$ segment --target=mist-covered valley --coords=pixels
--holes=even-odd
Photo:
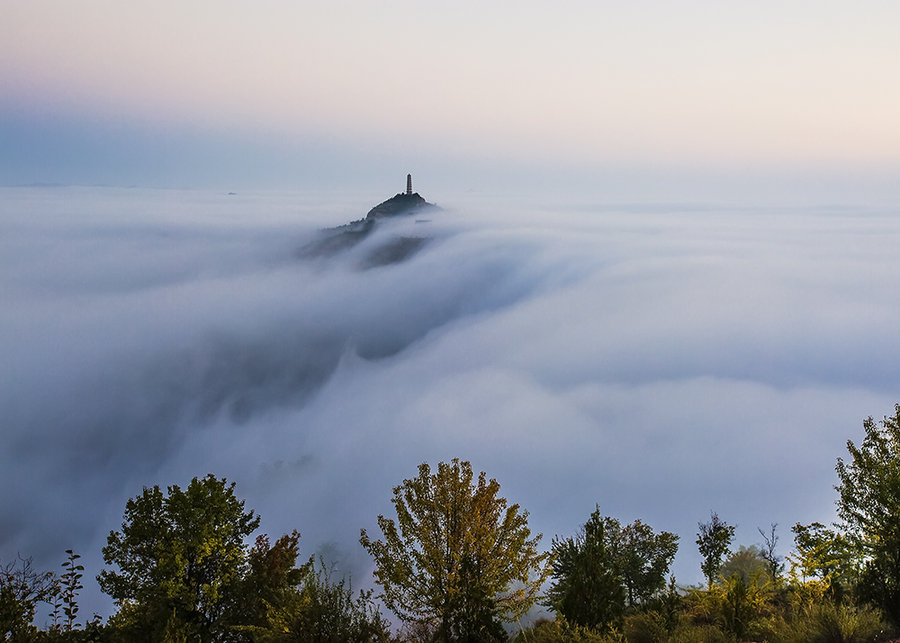
[[[210,472],[237,482],[236,493],[262,516],[261,531],[275,535],[299,529],[302,553],[319,553],[368,587],[371,563],[357,541],[360,528],[374,529],[377,514],[391,512],[390,491],[421,463],[463,458],[499,481],[504,495],[530,512],[529,524],[546,539],[575,532],[595,507],[626,522],[637,519],[682,536],[673,572],[682,584],[701,580],[693,534],[712,509],[738,527],[736,543],[758,543],[757,528],[778,522],[785,554],[792,523],[834,519],[834,464],[867,415],[884,416],[899,401],[900,223],[896,209],[865,207],[746,207],[672,204],[614,205],[588,195],[547,195],[538,202],[511,195],[428,194],[444,208],[425,217],[384,221],[360,243],[322,256],[303,252],[328,229],[358,218],[387,194],[238,193],[104,188],[0,188],[0,404],[4,447],[0,453],[0,560],[20,553],[53,570],[70,547],[84,555],[87,579],[83,612],[110,610],[93,583],[106,533],[119,527],[125,502],[147,485],[182,484]],[[422,239],[415,252],[395,263],[372,259],[403,238]]]

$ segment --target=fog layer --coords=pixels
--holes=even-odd
[[[89,578],[98,572],[105,535],[120,524],[124,503],[145,485],[184,484],[209,472],[236,481],[238,494],[263,516],[261,530],[274,535],[298,528],[304,553],[321,552],[366,586],[370,564],[357,542],[360,527],[373,530],[377,514],[390,512],[390,490],[422,463],[461,457],[498,480],[505,495],[531,512],[530,524],[546,537],[572,534],[596,507],[627,522],[637,518],[683,537],[674,570],[682,584],[701,580],[693,534],[712,509],[738,527],[738,545],[758,542],[757,528],[778,522],[785,554],[793,522],[833,519],[833,466],[847,439],[859,438],[863,416],[889,413],[899,392],[900,220],[894,210],[866,208],[744,209],[691,206],[615,206],[548,198],[541,204],[472,195],[433,195],[445,209],[423,221],[386,222],[360,244],[329,257],[304,258],[301,250],[325,228],[357,219],[384,197],[260,193],[252,194],[73,188],[3,188],[0,209],[0,390],[4,447],[0,456],[0,561],[20,553],[56,569],[68,547],[84,554]],[[401,263],[377,266],[370,259],[403,236],[428,239],[417,253]],[[86,610],[110,608],[89,586]]]

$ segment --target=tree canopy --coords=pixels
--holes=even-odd
[[[666,576],[677,552],[679,538],[676,534],[664,531],[657,533],[648,525],[637,520],[622,528],[620,553],[623,580],[629,606],[634,606],[648,601],[661,591],[665,585]]]
[[[858,575],[856,569],[857,549],[850,543],[845,535],[827,527],[821,523],[815,522],[808,525],[798,523],[791,529],[795,535],[795,553],[788,557],[791,564],[791,576],[803,583],[813,583],[834,600],[840,602],[847,588],[855,583]]]
[[[98,576],[100,587],[120,604],[127,603],[139,630],[143,621],[160,623],[159,613],[171,614],[171,627],[194,633],[208,641],[223,637],[221,618],[231,602],[240,578],[246,555],[245,539],[257,528],[259,521],[252,510],[244,511],[244,501],[235,497],[233,485],[210,474],[202,479],[194,478],[185,490],[176,485],[170,486],[165,495],[158,486],[143,489],[143,494],[127,501],[121,531],[110,531],[103,553],[104,562],[119,569],[105,569]]]
[[[0,640],[23,640],[37,629],[32,624],[38,603],[49,602],[58,592],[57,580],[52,572],[37,571],[33,566],[32,559],[19,556],[15,560],[0,564]]]
[[[626,606],[633,607],[649,600],[664,588],[666,575],[677,551],[678,536],[668,532],[655,533],[651,527],[638,520],[624,527],[614,518],[602,516],[598,506],[576,536],[553,541],[553,583],[546,597],[548,604],[573,624],[607,631],[623,616]]]
[[[419,465],[418,475],[394,488],[392,501],[396,511],[396,520],[378,516],[378,524],[384,536],[383,540],[374,540],[362,529],[360,541],[376,561],[375,580],[382,588],[383,603],[402,620],[433,626],[439,639],[446,640],[503,638],[501,621],[514,619],[524,614],[534,602],[541,585],[549,573],[548,553],[540,553],[537,548],[541,535],[532,536],[527,524],[527,513],[498,495],[501,485],[481,472],[475,482],[470,462],[453,459],[451,463],[441,462],[433,474],[428,464]]]
[[[712,586],[720,570],[722,559],[728,551],[736,529],[720,519],[717,513],[711,511],[710,520],[706,523],[698,523],[697,545],[702,558],[701,569],[708,582],[708,586]]]
[[[755,545],[745,546],[741,545],[737,550],[732,552],[722,563],[719,572],[722,577],[729,579],[736,575],[740,577],[743,584],[748,585],[754,577],[765,576],[770,577],[770,566],[759,547]]]
[[[711,512],[709,522],[698,524],[697,541],[708,586],[678,586],[673,576],[663,585],[679,543],[676,534],[655,531],[640,520],[624,525],[596,509],[574,537],[554,538],[550,552],[541,553],[527,523],[528,513],[499,496],[500,485],[483,472],[474,477],[470,463],[456,459],[432,469],[426,464],[392,491],[396,518],[377,517],[384,538],[375,541],[362,529],[359,542],[375,559],[374,581],[381,586],[383,602],[406,626],[393,635],[370,588],[353,595],[349,578],[333,579],[324,560],[298,565],[300,536],[296,530],[273,541],[263,533],[251,548],[249,538],[261,521],[235,494],[234,485],[212,475],[193,479],[187,487],[149,488],[127,502],[120,530],[110,532],[102,555],[108,567],[97,576],[101,589],[114,598],[118,609],[105,624],[99,614],[85,620],[77,602],[85,572],[80,555],[67,548],[61,572],[37,571],[28,557],[0,560],[0,641],[224,641],[240,643],[255,641],[506,641],[505,626],[528,611],[548,577],[553,579],[543,601],[556,613],[556,621],[541,618],[515,636],[514,641],[694,641],[755,640],[788,643],[799,641],[896,641],[900,633],[900,404],[892,417],[865,420],[863,441],[847,443],[849,458],[836,460],[839,524],[794,524],[794,552],[781,556],[775,524],[761,533],[763,546],[742,546],[728,553],[736,530]],[[783,559],[791,562],[790,573],[783,576]]]
[[[871,416],[863,421],[865,435],[859,446],[848,440],[849,461],[838,458],[836,468],[839,480],[838,514],[854,544],[864,553],[865,560],[860,589],[867,598],[880,606],[895,624],[900,625],[900,403],[894,408],[894,414],[877,423]]]

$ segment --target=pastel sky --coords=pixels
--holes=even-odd
[[[235,179],[301,182],[347,169],[363,181],[415,167],[429,172],[526,168],[589,176],[604,172],[729,174],[798,172],[887,182],[900,170],[900,82],[899,4],[887,1],[746,2],[637,0],[633,2],[527,1],[507,4],[461,0],[451,3],[335,1],[187,2],[37,0],[0,3],[0,143],[0,183],[39,181],[186,184]]]

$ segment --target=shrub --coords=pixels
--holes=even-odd
[[[798,628],[799,640],[808,641],[812,643],[862,643],[881,639],[886,628],[879,611],[868,607],[854,608],[826,602],[814,605],[799,619]]]

